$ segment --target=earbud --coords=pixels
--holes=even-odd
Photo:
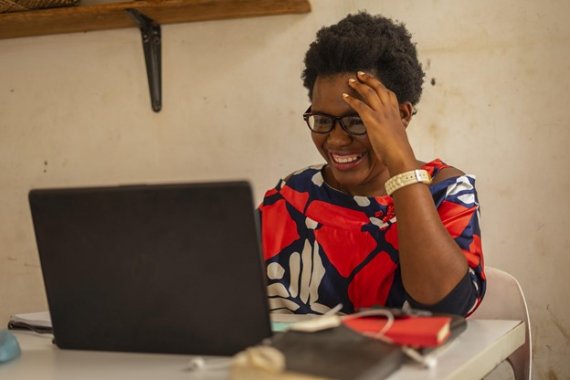
[[[216,359],[214,358],[206,361],[204,357],[200,356],[196,356],[191,358],[188,363],[187,369],[190,371],[207,370],[224,369],[229,367],[231,362],[231,358],[225,359]]]
[[[194,371],[194,370],[198,370],[204,368],[206,364],[204,358],[202,357],[195,357],[191,359],[190,360],[188,364],[188,369]]]

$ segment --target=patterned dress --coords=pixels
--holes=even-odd
[[[301,314],[310,313],[322,314],[342,303],[342,312],[350,313],[362,308],[377,306],[402,307],[410,298],[404,290],[400,274],[397,232],[397,222],[392,198],[388,196],[367,197],[347,195],[328,186],[323,180],[322,171],[324,165],[306,168],[279,182],[277,186],[267,192],[260,207],[262,246],[267,271],[268,289],[271,311],[283,311]],[[475,178],[469,174],[446,179],[429,187],[442,222],[463,252],[469,265],[468,284],[475,294],[468,307],[472,312],[482,299],[485,289],[479,222],[479,207],[475,186]],[[422,166],[432,177],[448,165],[437,159]]]

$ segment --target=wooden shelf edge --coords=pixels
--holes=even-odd
[[[0,14],[0,39],[65,33],[84,32],[90,31],[133,27],[137,26],[136,22],[125,10],[131,8],[137,9],[160,24],[166,24],[199,21],[287,14],[306,13],[311,11],[309,0],[135,0],[127,2],[100,4],[7,13]]]

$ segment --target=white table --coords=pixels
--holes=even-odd
[[[51,343],[51,335],[39,335],[28,332],[15,332],[22,349],[22,356],[14,361],[0,365],[0,379],[21,380],[122,380],[127,379],[148,380],[219,380],[228,378],[228,371],[223,369],[202,371],[188,371],[189,355],[169,355],[60,350]],[[436,353],[438,363],[434,368],[426,369],[417,364],[407,363],[388,379],[392,380],[421,379],[480,379],[524,343],[525,335],[524,322],[501,320],[469,320],[466,331],[446,347]]]
[[[429,370],[413,363],[405,364],[401,369],[390,376],[389,380],[444,379],[449,380],[455,379],[459,380],[480,379],[490,372],[525,342],[525,325],[523,321],[500,320],[469,320],[466,330],[446,347],[442,348],[440,352],[436,352],[437,365]]]

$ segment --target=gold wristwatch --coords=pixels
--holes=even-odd
[[[426,170],[420,169],[405,172],[394,176],[387,180],[385,184],[385,189],[387,194],[391,196],[395,191],[401,188],[412,184],[419,183],[423,183],[429,185],[431,182],[431,178],[429,174]]]

